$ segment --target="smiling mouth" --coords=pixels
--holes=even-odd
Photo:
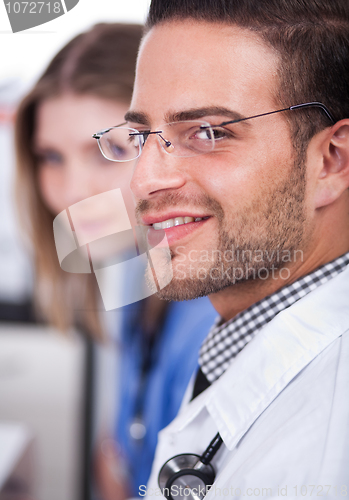
[[[196,218],[188,216],[186,217],[177,217],[173,218],[160,222],[155,223],[151,225],[152,228],[156,230],[161,230],[166,229],[177,226],[188,224],[194,222],[199,222],[203,220],[206,220],[210,217],[198,217]]]

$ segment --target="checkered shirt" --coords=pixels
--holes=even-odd
[[[349,263],[349,252],[322,266],[291,284],[284,287],[273,294],[264,298],[222,325],[221,318],[217,319],[201,347],[199,357],[199,363],[202,371],[210,383],[218,379],[230,365],[233,359],[256,334],[281,311],[287,308],[318,287],[341,273]]]

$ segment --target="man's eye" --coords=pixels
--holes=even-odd
[[[201,128],[197,130],[195,134],[195,138],[199,140],[212,140],[212,136],[211,132],[209,128]]]
[[[234,137],[234,134],[230,131],[224,128],[220,127],[212,127],[210,128],[200,128],[195,134],[195,138],[199,140],[205,140],[205,141],[214,139],[215,140],[229,139]]]
[[[146,141],[149,136],[150,130],[139,130],[138,133],[142,135],[138,136],[134,136],[134,144],[138,144],[137,141],[138,141],[138,137],[141,139],[143,145],[144,145]]]
[[[230,139],[234,137],[234,134],[230,131],[224,128],[217,127],[215,128],[211,128],[213,136],[215,140]]]

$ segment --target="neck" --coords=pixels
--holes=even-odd
[[[338,227],[334,231],[333,226],[329,225],[324,228],[325,232],[321,231],[321,236],[312,242],[306,250],[294,252],[299,257],[293,262],[289,262],[277,269],[275,267],[269,270],[269,275],[268,279],[252,279],[245,281],[239,282],[214,294],[210,295],[210,299],[214,307],[222,317],[224,321],[228,321],[252,305],[282,288],[296,281],[300,278],[310,273],[319,267],[333,260],[349,251],[349,227],[344,228],[343,232],[338,232]]]

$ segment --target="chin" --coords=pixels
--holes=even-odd
[[[212,268],[194,267],[184,269],[180,268],[172,262],[173,276],[169,284],[157,293],[157,297],[163,300],[174,301],[178,301],[191,300],[206,296],[219,291],[227,287],[232,285],[231,281],[225,281],[221,279],[216,279],[213,273],[209,274]]]

